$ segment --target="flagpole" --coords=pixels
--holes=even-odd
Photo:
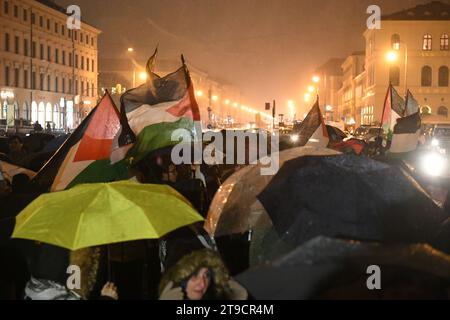
[[[389,86],[388,91],[385,98],[383,109],[382,115],[380,123],[380,129],[378,133],[377,139],[379,139],[381,132],[383,129],[383,121],[386,107],[386,103],[389,96],[390,94],[392,97],[392,85],[390,82]]]

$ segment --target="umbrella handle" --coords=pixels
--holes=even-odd
[[[110,282],[112,281],[111,258],[110,249],[109,245],[106,245],[107,249],[107,281]]]

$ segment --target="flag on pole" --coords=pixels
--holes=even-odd
[[[419,104],[415,99],[410,91],[408,90],[407,92],[405,112],[405,115],[408,116],[412,115],[420,111],[419,108]]]
[[[382,117],[382,129],[388,136],[392,135],[393,130],[397,120],[404,115],[405,109],[405,103],[393,86],[389,85],[385,100]]]
[[[420,113],[416,112],[415,114],[398,119],[396,124],[394,128],[394,132],[390,149],[390,153],[404,153],[413,151],[417,149],[418,141],[420,136],[421,124],[421,120]]]
[[[98,104],[83,121],[54,155],[35,176],[33,181],[41,190],[60,191],[81,183],[109,182],[128,178],[128,168],[124,159],[117,159],[113,164],[110,158],[114,150],[113,141],[122,128],[119,111],[107,91]]]
[[[329,137],[327,129],[322,115],[319,106],[319,98],[311,109],[306,117],[300,125],[297,133],[299,136],[299,145],[302,146],[306,145],[320,147],[326,147],[329,142]]]
[[[136,142],[126,155],[135,163],[141,160],[152,151],[174,145],[179,141],[172,141],[172,133],[178,129],[185,129],[191,133],[193,140],[201,135],[200,112],[195,97],[193,85],[186,65],[182,55],[182,66],[176,71],[162,78],[153,72],[157,50],[147,63],[148,78],[146,83],[138,87],[125,92],[121,99],[121,113],[126,115],[130,127],[136,137]]]

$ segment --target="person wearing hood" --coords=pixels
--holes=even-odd
[[[88,248],[70,252],[62,248],[45,244],[37,244],[35,247],[35,254],[29,261],[31,276],[25,287],[25,300],[85,300],[93,297],[93,290],[96,283],[99,266],[100,252],[100,248]],[[75,265],[79,267],[81,276],[79,288],[71,290],[66,285],[68,278],[67,269],[69,265]],[[117,289],[113,283],[107,282],[101,290],[100,300],[117,300],[118,296]]]
[[[218,253],[209,249],[201,249],[193,252],[183,257],[163,275],[160,284],[160,300],[246,300],[248,297],[247,291],[239,284],[231,278]]]

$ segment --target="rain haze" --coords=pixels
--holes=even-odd
[[[355,0],[202,0],[136,0],[130,1],[108,0],[56,0],[57,3],[65,7],[71,4],[79,5],[82,11],[82,18],[102,30],[99,42],[99,58],[117,58],[125,55],[128,47],[134,47],[141,61],[145,61],[159,43],[159,58],[175,60],[183,53],[188,63],[204,71],[217,80],[238,87],[245,102],[261,110],[265,102],[276,99],[283,112],[288,98],[302,105],[303,94],[315,69],[331,58],[343,58],[356,51],[365,49],[362,34],[366,27],[367,7],[375,4],[380,6],[383,15],[429,2],[422,0],[387,0],[383,1]]]

